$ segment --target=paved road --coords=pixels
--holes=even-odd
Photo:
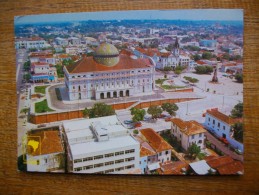
[[[205,133],[205,134],[208,140],[220,150],[225,154],[233,158],[234,159],[238,160],[243,162],[244,159],[242,155],[239,155],[232,151],[223,143],[216,138],[208,132]]]

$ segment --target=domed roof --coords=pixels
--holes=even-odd
[[[116,65],[119,61],[119,53],[117,49],[114,45],[107,43],[102,43],[96,50],[94,56],[94,60],[98,63],[107,66],[112,66]]]

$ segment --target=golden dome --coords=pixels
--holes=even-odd
[[[96,50],[94,56],[94,60],[98,63],[107,66],[112,66],[116,65],[119,61],[119,53],[117,49],[114,45],[107,43],[102,43]]]

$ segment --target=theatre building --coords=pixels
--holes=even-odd
[[[87,99],[94,99],[96,100],[101,99],[121,97],[131,96],[135,94],[146,94],[151,93],[154,87],[154,71],[155,63],[151,58],[143,59],[138,59],[134,56],[126,54],[119,53],[115,46],[108,43],[102,43],[96,50],[93,56],[88,57],[84,56],[74,64],[66,67],[64,67],[66,89],[70,100]]]

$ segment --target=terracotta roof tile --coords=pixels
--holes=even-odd
[[[173,118],[172,117],[171,122],[180,128],[180,131],[189,136],[189,135],[193,135],[206,132],[206,131],[201,124],[200,124],[196,121],[193,120],[189,121],[183,121],[182,119],[178,118]]]
[[[50,65],[48,63],[40,62],[35,62],[31,64],[33,65],[31,66],[43,66]]]
[[[144,129],[140,130],[141,134],[144,136],[148,143],[156,152],[160,152],[165,150],[169,150],[172,149],[172,146],[168,144],[165,140],[152,129],[150,128],[146,128],[148,129]]]
[[[230,125],[234,124],[234,123],[237,121],[228,116],[220,112],[219,112],[217,108],[215,108],[213,109],[207,110],[206,112],[212,116]]]
[[[120,70],[129,69],[142,68],[146,68],[154,65],[152,63],[149,59],[134,59],[125,54],[121,54],[120,56],[119,54],[119,61],[115,66],[109,67],[98,63],[94,60],[92,56],[90,57],[84,57],[76,63],[74,65],[70,65],[66,67],[68,71],[68,72],[73,73],[94,72],[101,71],[109,71]]]
[[[39,131],[39,132],[28,134],[28,144],[30,140],[35,141],[39,142],[39,144],[39,145],[35,151],[31,150],[32,151],[28,151],[29,154],[34,156],[48,154],[54,153],[63,152],[63,147],[61,143],[61,139],[59,136],[59,132],[57,131]],[[39,141],[39,137],[40,139],[40,143]]]

